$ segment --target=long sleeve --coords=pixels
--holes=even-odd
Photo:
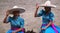
[[[50,21],[54,21],[55,17],[54,19],[54,14],[52,12],[50,15]]]
[[[43,9],[41,10],[37,13],[38,18],[39,17],[42,16],[44,11]]]
[[[9,16],[6,20],[7,22],[11,22],[11,17]]]
[[[21,28],[24,28],[24,19],[22,19],[20,23],[21,24]]]

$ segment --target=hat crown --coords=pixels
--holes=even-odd
[[[9,10],[10,14],[13,14],[13,11],[19,11],[19,13],[21,13],[25,12],[25,8],[16,6],[14,6]]]
[[[17,8],[26,9],[23,7],[13,6],[13,8],[11,9]]]
[[[51,5],[51,1],[47,1],[46,0],[45,5]]]
[[[17,6],[13,6],[13,8],[20,8]]]

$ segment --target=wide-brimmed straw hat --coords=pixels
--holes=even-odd
[[[55,8],[56,6],[50,3],[52,2],[48,0],[49,1],[47,1],[43,4],[39,5],[42,7],[50,7]]]
[[[25,12],[25,8],[16,6],[12,6],[14,7],[12,8],[9,10],[8,10],[10,14],[13,14],[14,11],[19,11],[19,13],[21,13]]]

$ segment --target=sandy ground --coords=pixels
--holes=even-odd
[[[16,5],[16,6],[23,7],[26,9],[26,10],[27,11],[22,14],[21,13],[21,18],[22,16],[25,20],[25,26],[26,30],[32,30],[32,29],[36,32],[38,33],[39,32],[42,21],[43,20],[39,17],[40,18],[35,18],[34,16],[36,4],[37,3],[41,4],[45,2],[47,0],[0,0],[0,33],[5,33],[9,28],[10,30],[10,24],[8,23],[9,24],[4,24],[3,21],[5,14],[6,10],[10,9],[11,8]],[[52,8],[52,11],[55,15],[55,19],[54,23],[58,26],[60,26],[60,14],[59,16],[60,12],[60,0],[49,0],[58,7],[54,8]],[[42,9],[42,7],[39,8]]]

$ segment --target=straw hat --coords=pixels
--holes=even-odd
[[[41,7],[50,7],[55,8],[56,6],[50,3],[52,2],[48,0],[49,1],[47,1],[43,4],[41,4]]]
[[[9,10],[7,10],[11,13],[9,14],[13,14],[13,11],[19,11],[19,13],[21,13],[25,12],[25,8],[16,6],[13,6],[13,8]]]

